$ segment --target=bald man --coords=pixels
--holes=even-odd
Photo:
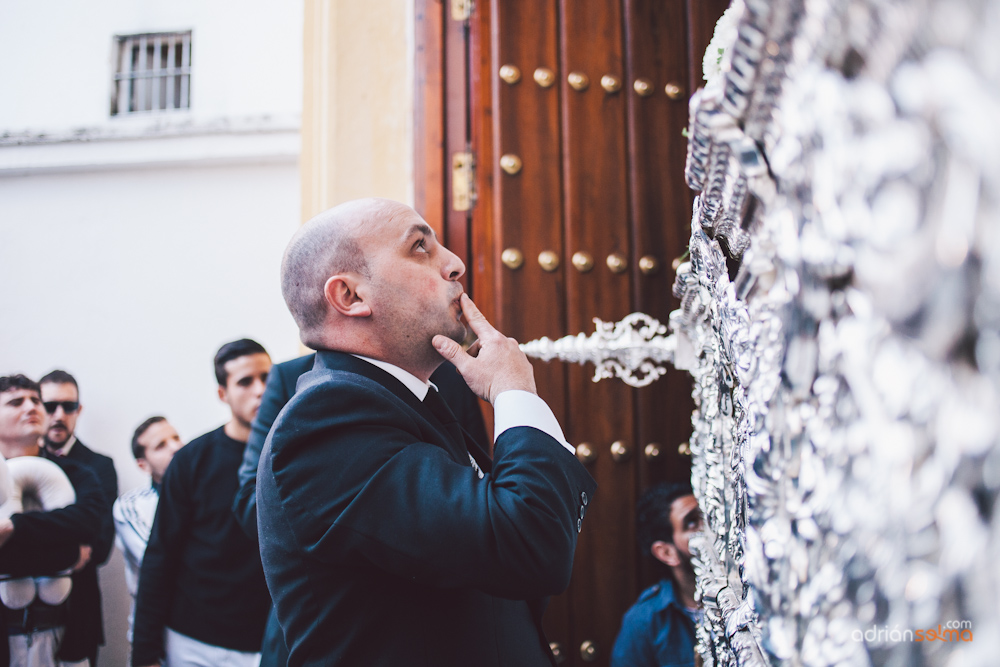
[[[439,243],[432,229],[409,207],[389,200],[365,199],[346,203],[323,213],[303,226],[287,247],[282,266],[282,292],[306,345],[318,350],[314,369],[300,378],[295,395],[278,416],[265,443],[257,478],[259,535],[265,574],[290,651],[289,666],[320,665],[463,667],[541,667],[555,664],[540,625],[546,599],[568,587],[577,536],[596,484],[575,457],[550,409],[536,394],[532,367],[515,343],[491,327],[458,283],[465,269],[461,260]],[[465,434],[428,379],[444,358],[452,362],[475,393],[493,404],[495,416],[494,458]],[[458,343],[467,335],[463,317],[479,339],[466,353]]]

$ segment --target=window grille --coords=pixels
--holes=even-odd
[[[190,108],[191,40],[191,31],[175,33],[158,33],[122,36],[116,37],[117,47],[117,70],[115,76],[114,94],[111,105],[111,116],[131,113]]]

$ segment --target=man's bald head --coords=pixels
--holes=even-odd
[[[370,279],[370,268],[359,239],[400,210],[409,210],[405,205],[387,199],[367,198],[347,202],[319,214],[302,226],[292,239],[285,251],[281,269],[281,288],[286,304],[299,328],[302,342],[316,348],[329,312],[323,288],[330,277],[339,274],[356,273]]]

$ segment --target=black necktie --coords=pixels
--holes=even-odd
[[[483,477],[483,464],[475,459],[468,445],[464,431],[455,416],[436,390],[432,386],[425,397],[423,403],[446,429],[460,449],[468,458],[472,466],[481,478]]]
[[[436,390],[431,387],[424,399],[423,403],[435,416],[448,432],[464,450],[466,450],[464,436],[462,430],[455,416]]]

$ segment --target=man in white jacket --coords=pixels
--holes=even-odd
[[[131,643],[135,600],[138,588],[139,573],[159,499],[159,489],[162,478],[175,453],[184,445],[174,427],[163,416],[154,416],[146,420],[136,428],[132,438],[132,452],[140,469],[151,477],[151,485],[136,488],[124,494],[113,505],[113,515],[116,532],[116,542],[124,557],[125,563],[126,584],[132,597],[132,607],[129,617],[128,639]]]

